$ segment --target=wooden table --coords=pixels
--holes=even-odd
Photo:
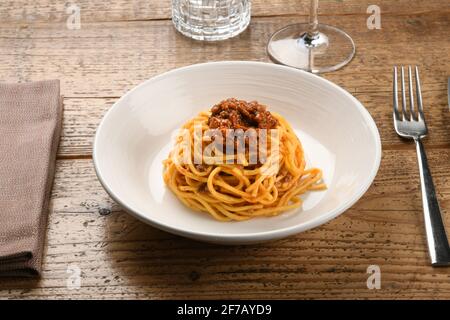
[[[426,112],[431,133],[425,142],[440,202],[446,222],[450,228],[450,114],[447,104],[446,82],[450,72],[450,5],[448,0],[389,0],[321,0],[321,22],[341,27],[353,37],[358,51],[352,63],[340,71],[323,76],[348,90],[366,106],[379,127],[383,148],[382,164],[375,182],[362,199],[342,216],[318,228],[283,240],[260,245],[228,247],[205,244],[174,236],[145,225],[127,214],[109,198],[96,179],[91,158],[93,136],[103,114],[124,93],[144,80],[173,68],[200,62],[222,60],[246,60],[269,61],[264,48],[271,33],[287,24],[306,21],[309,1],[291,0],[253,0],[253,18],[249,29],[235,39],[214,44],[191,41],[177,33],[170,22],[170,1],[152,0],[72,1],[81,7],[81,30],[69,30],[66,26],[67,15],[65,1],[49,0],[20,0],[0,2],[0,66],[1,82],[20,82],[56,78],[61,79],[65,107],[63,131],[58,155],[56,176],[53,188],[43,275],[40,280],[18,279],[0,279],[0,298],[131,298],[148,299],[187,298],[450,298],[450,268],[431,268],[425,242],[418,174],[414,145],[399,139],[393,131],[391,115],[391,71],[394,64],[416,64],[420,66]],[[381,7],[382,30],[368,30],[366,9],[372,3]],[[368,265],[378,265],[381,269],[381,289],[369,290],[366,285]],[[81,287],[77,289],[67,285],[73,270],[81,270]]]

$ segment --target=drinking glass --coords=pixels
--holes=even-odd
[[[172,20],[176,29],[183,34],[194,39],[211,41],[228,39],[237,35],[246,29],[250,22],[251,16],[251,0],[172,0]]]
[[[268,53],[272,60],[278,63],[308,71],[314,73],[320,73],[334,71],[344,66],[351,61],[355,53],[355,46],[353,41],[349,35],[343,31],[335,27],[329,25],[318,23],[318,0],[310,0],[310,10],[309,23],[304,23],[289,25],[274,33],[270,39],[267,48]]]

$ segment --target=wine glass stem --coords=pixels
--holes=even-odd
[[[307,37],[311,39],[315,39],[317,38],[319,34],[318,27],[318,1],[320,0],[310,0],[310,4],[309,25],[309,29],[307,33]]]

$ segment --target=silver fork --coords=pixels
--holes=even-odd
[[[404,67],[401,67],[401,89],[402,105],[400,109],[398,104],[397,67],[394,67],[394,72],[393,89],[394,93],[393,104],[394,108],[393,112],[394,122],[394,126],[397,134],[404,138],[415,140],[420,176],[425,227],[429,253],[431,258],[432,266],[443,266],[450,265],[450,249],[443,222],[430,170],[429,169],[424,147],[421,140],[427,135],[427,128],[424,117],[420,84],[419,73],[417,66],[415,68],[415,78],[417,101],[417,111],[414,104],[414,97],[412,75],[412,69],[410,65],[408,68],[409,88],[409,112],[407,106],[405,86],[405,74]]]

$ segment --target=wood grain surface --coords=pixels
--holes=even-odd
[[[430,132],[425,144],[445,221],[450,228],[450,114],[447,103],[446,83],[450,72],[450,4],[448,0],[412,1],[320,0],[321,21],[345,29],[356,42],[357,55],[346,68],[323,76],[342,86],[358,98],[372,115],[380,131],[383,147],[382,165],[374,183],[365,196],[342,216],[320,227],[283,240],[252,246],[220,246],[201,243],[174,236],[148,226],[131,217],[112,201],[97,181],[91,160],[92,140],[101,117],[121,95],[144,80],[173,68],[200,62],[224,60],[245,60],[268,61],[264,46],[272,33],[287,24],[306,21],[308,1],[295,0],[253,1],[253,16],[250,28],[236,38],[215,44],[191,41],[174,31],[170,19],[170,1],[158,0],[73,1],[81,7],[81,30],[66,29],[66,2],[53,0],[0,1],[0,73],[2,82],[22,82],[54,78],[60,78],[65,107],[63,130],[52,197],[43,275],[41,279],[0,278],[0,299],[17,298],[92,298],[96,299],[113,298],[162,299],[177,298],[264,298],[315,299],[319,298],[450,299],[450,268],[430,268],[427,256],[415,149],[411,143],[400,140],[393,131],[391,115],[391,71],[394,64],[416,64],[420,66],[425,110]],[[370,30],[366,27],[367,7],[371,4],[380,5],[382,13],[382,30]],[[381,269],[381,290],[369,290],[366,285],[368,265],[378,265]],[[70,267],[80,268],[82,277],[80,289],[72,290],[67,285]]]

